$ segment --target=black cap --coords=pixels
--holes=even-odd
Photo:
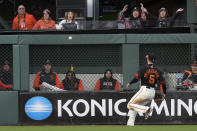
[[[140,11],[138,7],[134,7],[132,11],[132,12],[136,11]]]
[[[148,59],[152,62],[154,63],[156,59],[156,57],[152,54],[147,54],[146,57]]]
[[[161,11],[166,11],[167,13],[167,9],[165,8],[160,8],[159,10],[159,14]]]
[[[45,65],[49,64],[50,66],[51,64],[50,60],[47,59],[44,64]]]

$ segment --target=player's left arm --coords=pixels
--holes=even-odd
[[[134,77],[126,86],[128,89],[131,85],[132,84],[138,82],[142,77],[144,73],[143,74],[144,70],[143,68],[141,69],[137,72],[136,73]]]

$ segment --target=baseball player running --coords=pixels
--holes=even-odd
[[[129,110],[129,118],[127,122],[127,125],[130,126],[134,126],[136,116],[137,112],[139,112],[144,113],[145,117],[145,119],[149,119],[148,118],[153,109],[150,107],[146,106],[147,104],[151,102],[151,100],[155,98],[155,90],[157,83],[159,83],[160,89],[161,93],[162,91],[161,97],[162,95],[161,101],[165,98],[166,90],[165,79],[163,76],[163,72],[160,71],[154,64],[156,59],[154,55],[146,55],[147,63],[147,65],[141,69],[136,73],[134,78],[128,83],[126,87],[128,88],[132,85],[131,84],[135,83],[140,80],[141,80],[141,87],[139,91],[133,96],[129,102],[128,101],[127,107]]]

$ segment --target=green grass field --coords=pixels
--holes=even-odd
[[[0,126],[0,131],[133,131],[131,130],[136,131],[196,131],[197,129],[197,125],[139,125],[132,127],[114,125],[106,126],[101,126],[91,125],[87,126],[88,125],[84,126]]]

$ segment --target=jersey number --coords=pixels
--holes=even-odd
[[[149,79],[149,83],[152,84],[156,83],[155,82],[155,75],[150,75]]]

